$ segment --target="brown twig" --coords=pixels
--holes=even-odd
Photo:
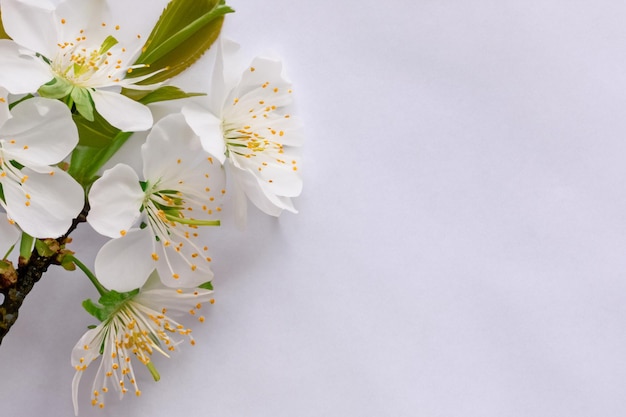
[[[33,287],[39,281],[50,265],[57,263],[57,254],[49,256],[42,256],[38,252],[34,249],[28,262],[19,266],[17,270],[17,280],[10,285],[0,289],[0,293],[4,295],[4,300],[0,306],[0,344],[18,318],[18,312],[26,297]],[[76,228],[80,223],[85,222],[89,208],[87,204],[78,217],[73,221],[71,226],[67,232],[56,240],[60,247],[65,243],[68,237]]]

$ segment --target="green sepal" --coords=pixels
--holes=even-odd
[[[88,89],[78,87],[74,87],[71,91],[70,95],[72,99],[78,113],[82,116],[88,121],[93,122],[94,120],[94,104]]]
[[[35,239],[35,249],[36,249],[39,256],[45,257],[49,257],[54,256],[56,252],[52,249],[43,241],[39,239]]]
[[[24,232],[22,233],[20,244],[20,257],[26,260],[30,259],[36,239]]]
[[[175,86],[164,86],[152,91],[123,89],[122,93],[128,97],[145,105],[152,103],[166,101],[174,100],[206,95],[206,93],[188,93]]]
[[[87,299],[82,302],[83,308],[90,314],[102,322],[108,317],[108,315],[103,308],[104,307],[96,305],[91,299]]]
[[[71,94],[74,87],[73,85],[63,78],[55,77],[50,81],[39,88],[38,92],[42,97],[54,99],[59,99],[64,98]]]
[[[212,290],[214,289],[213,285],[211,281],[206,282],[198,286],[198,288],[209,290],[213,291]]]
[[[112,315],[126,302],[131,299],[139,293],[139,288],[132,291],[123,293],[112,290],[104,294],[99,298],[98,303],[94,303],[91,299],[84,300],[82,304],[84,309],[90,314],[102,322],[108,319]]]
[[[64,269],[68,271],[72,271],[76,270],[76,264],[73,262],[71,257],[62,256],[61,261],[61,265]]]
[[[135,63],[149,65],[149,67],[134,69],[127,77],[138,77],[161,70],[161,72],[137,84],[150,84],[166,80],[182,72],[203,55],[217,39],[221,30],[225,14],[235,12],[232,8],[226,5],[224,0],[172,0],[165,9],[145,44],[142,53]]]

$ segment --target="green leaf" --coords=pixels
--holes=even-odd
[[[212,291],[214,288],[211,281],[209,281],[207,282],[202,284],[197,288],[200,288],[210,290]]]
[[[72,177],[82,185],[87,186],[90,184],[91,180],[87,173],[89,171],[90,163],[98,155],[100,148],[78,145],[72,152],[69,173]]]
[[[162,71],[138,84],[149,84],[166,80],[182,72],[202,56],[205,51],[209,49],[219,35],[223,22],[225,14],[235,12],[232,8],[226,5],[224,0],[172,0],[165,9],[145,44],[143,51],[135,63],[149,65],[149,67],[135,69],[126,77],[136,77],[162,70]]]
[[[90,121],[79,115],[74,115],[73,117],[79,132],[79,143],[72,153],[69,174],[84,186],[89,185],[95,178],[96,173],[121,146],[130,137],[132,133],[122,132],[108,123],[100,114],[94,111],[94,120]]]
[[[66,80],[61,78],[55,77],[49,82],[39,88],[38,93],[43,97],[54,99],[60,99],[65,97],[72,93],[74,86]]]
[[[206,93],[188,93],[174,86],[164,86],[152,91],[141,90],[123,89],[120,93],[130,98],[143,104],[147,104],[164,101],[173,100],[206,95]]]
[[[90,95],[88,89],[84,88],[74,87],[71,91],[71,97],[74,103],[79,114],[92,123],[94,120],[94,104]]]
[[[73,118],[78,130],[79,136],[79,144],[85,146],[99,148],[103,148],[111,144],[111,143],[120,130],[109,124],[97,111],[94,115],[94,120],[90,121],[79,115],[73,115]]]

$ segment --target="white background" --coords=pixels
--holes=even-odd
[[[271,48],[285,59],[305,128],[304,194],[295,201],[301,213],[274,220],[252,210],[247,232],[222,227],[214,243],[217,303],[206,312],[208,321],[194,330],[199,344],[170,359],[155,359],[163,380],[154,384],[147,372],[139,372],[142,398],[108,399],[105,411],[93,410],[88,404],[89,374],[85,375],[81,406],[82,416],[299,417],[390,416],[395,417],[626,416],[626,47],[626,3],[611,1],[514,0],[318,1],[312,2],[231,0],[238,13],[229,17],[223,33],[239,41],[250,56]],[[38,284],[22,310],[19,321],[0,347],[0,414],[4,416],[72,416],[70,350],[92,319],[80,308],[80,300],[96,295],[79,273],[67,274],[54,269]],[[149,26],[165,1],[116,1],[125,21]],[[77,254],[89,262],[101,241],[84,226],[75,238]]]

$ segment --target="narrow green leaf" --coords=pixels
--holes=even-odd
[[[205,93],[187,93],[177,87],[173,86],[165,86],[157,89],[149,93],[138,101],[146,105],[152,103],[173,100],[205,95]]]
[[[136,69],[126,77],[136,77],[162,70],[162,71],[138,84],[149,84],[166,80],[182,72],[202,56],[205,51],[209,49],[219,35],[225,14],[235,12],[232,8],[226,5],[224,0],[172,0],[166,8],[155,26],[144,47],[144,51],[137,60],[137,64],[148,64],[149,67]]]
[[[36,239],[24,232],[22,234],[20,245],[20,257],[26,260],[30,259],[34,245]]]

